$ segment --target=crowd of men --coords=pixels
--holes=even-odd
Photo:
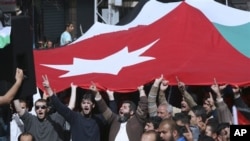
[[[5,127],[1,119],[1,134],[0,141],[8,140],[15,141],[70,141],[134,141],[230,141],[230,127],[233,123],[233,115],[229,105],[225,100],[227,93],[231,92],[234,105],[240,109],[249,110],[248,104],[242,99],[241,89],[237,86],[221,85],[217,84],[216,79],[213,80],[214,84],[206,88],[206,95],[203,94],[202,100],[198,100],[197,96],[202,94],[193,94],[185,83],[178,80],[178,92],[181,99],[179,105],[173,104],[176,100],[168,100],[171,93],[169,82],[163,75],[156,77],[147,91],[144,85],[138,86],[138,91],[134,94],[138,94],[138,99],[132,99],[126,98],[121,101],[116,99],[115,92],[108,89],[105,92],[98,90],[94,82],[90,86],[79,99],[79,94],[77,90],[77,85],[71,83],[70,96],[69,103],[63,102],[53,90],[53,84],[51,84],[47,75],[42,76],[44,89],[43,97],[34,101],[33,112],[29,110],[26,99],[14,99],[15,95],[22,83],[23,79],[23,71],[17,68],[15,77],[16,81],[13,85],[4,95],[0,96],[0,106],[9,105],[13,108],[10,124],[10,128]],[[10,134],[4,134],[8,129]],[[78,97],[79,106],[76,101]]]

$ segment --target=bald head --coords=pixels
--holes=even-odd
[[[159,137],[158,133],[154,130],[149,130],[147,131],[146,131],[142,134],[141,139],[141,141],[159,141]]]

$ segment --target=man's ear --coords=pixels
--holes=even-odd
[[[51,108],[51,107],[48,106],[46,110],[46,113],[50,112]]]
[[[178,134],[179,134],[177,130],[173,130],[173,134],[172,132],[174,138],[175,138],[179,136]]]
[[[212,133],[212,138],[215,138],[219,136],[219,135],[216,134],[218,133]]]
[[[134,115],[134,111],[131,110],[130,113],[131,116]]]
[[[95,108],[95,104],[94,105],[93,103],[92,108]]]
[[[198,116],[197,119],[198,122],[203,122],[201,116]]]

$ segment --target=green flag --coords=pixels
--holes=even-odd
[[[11,28],[9,25],[8,27],[4,27],[1,29],[0,30],[0,48],[4,48],[6,45],[10,43],[10,36]]]

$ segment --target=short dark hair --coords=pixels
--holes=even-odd
[[[158,128],[160,123],[162,120],[163,119],[157,116],[152,116],[154,117],[149,117],[146,121],[146,123],[152,123],[154,127],[154,129],[157,129]]]
[[[65,25],[65,29],[71,25],[73,25],[73,23],[71,22],[67,22]]]
[[[223,122],[219,123],[219,124],[217,128],[217,134],[219,135],[223,129],[228,128],[230,128],[230,124],[227,122]]]
[[[129,107],[131,112],[132,110],[135,114],[137,107],[134,102],[129,100],[126,100],[122,102],[122,104],[127,103],[131,105]]]
[[[207,118],[207,114],[204,107],[200,105],[195,105],[197,106],[193,106],[191,109],[191,112],[192,110],[197,117],[201,117],[203,122],[205,122]]]
[[[190,122],[191,116],[186,113],[180,112],[179,113],[175,113],[174,118],[173,116],[173,120],[178,121],[180,121],[185,124],[190,124]]]
[[[206,125],[206,126],[210,126],[211,127],[211,131],[212,133],[216,133],[217,135],[218,124],[219,126],[219,121],[215,118],[214,117],[209,119],[208,118]]]
[[[18,137],[18,141],[21,141],[21,137],[24,136],[31,136],[32,137],[32,141],[35,141],[35,137],[30,133],[28,132],[25,132],[21,133]]]
[[[95,103],[94,94],[93,94],[90,92],[86,92],[84,95],[83,93],[82,100],[84,99],[85,100],[89,100],[93,103]]]
[[[48,105],[48,100],[44,99],[40,98],[42,99],[38,99],[35,103],[35,104],[39,102],[42,102],[46,104],[47,107]]]

